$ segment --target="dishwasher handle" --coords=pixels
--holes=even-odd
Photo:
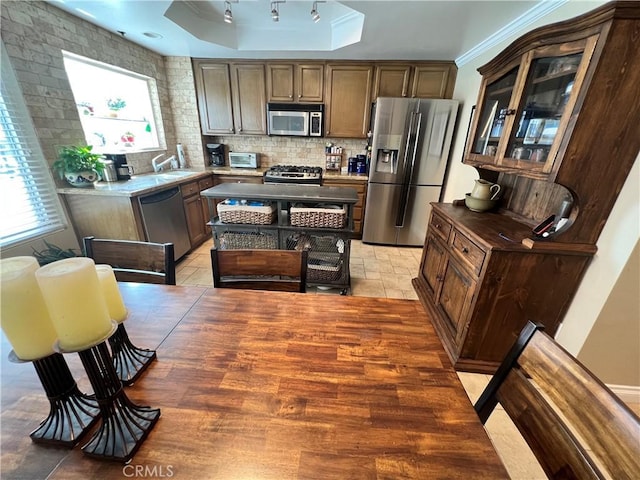
[[[180,188],[176,186],[172,188],[148,195],[139,197],[140,204],[151,204],[160,202],[165,201],[177,195],[180,195]]]

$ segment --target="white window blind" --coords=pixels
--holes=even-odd
[[[0,247],[5,247],[66,228],[65,217],[55,190],[55,186],[38,140],[20,88],[2,42],[1,49],[0,129],[0,189],[2,193],[0,229]]]

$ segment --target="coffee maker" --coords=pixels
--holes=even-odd
[[[224,151],[224,144],[206,144],[206,148],[209,156],[209,164],[215,166],[225,166]]]
[[[129,180],[133,174],[133,168],[128,165],[127,164],[126,154],[104,154],[103,156],[108,160],[112,160],[116,171],[117,180]]]

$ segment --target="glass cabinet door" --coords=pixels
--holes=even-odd
[[[507,116],[510,112],[509,105],[518,74],[519,67],[516,67],[497,80],[487,85],[481,107],[479,111],[479,117],[470,151],[475,154],[495,157],[498,151],[498,145],[505,128],[505,121]]]
[[[584,54],[580,52],[571,55],[546,57],[537,58],[532,61],[516,115],[516,120],[510,133],[509,140],[504,154],[505,162],[527,163],[532,164],[537,163],[542,167],[549,157],[549,153],[557,135],[562,117],[571,93],[578,68]]]

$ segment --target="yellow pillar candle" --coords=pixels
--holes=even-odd
[[[35,257],[24,256],[6,258],[0,260],[0,319],[1,327],[12,346],[15,353],[21,360],[34,360],[43,358],[54,353],[53,346],[57,339],[57,334],[52,323],[51,319],[40,289],[36,280],[35,273],[39,266]]]
[[[111,319],[121,323],[127,318],[127,311],[120,293],[115,275],[111,266],[109,265],[100,264],[95,266],[100,281],[103,294],[105,298]]]
[[[112,328],[112,324],[107,305],[100,284],[93,259],[84,257],[77,257],[57,261],[42,267],[36,271],[36,277],[55,328],[58,334],[60,349],[67,351],[74,351],[84,349],[94,345],[107,337]]]

